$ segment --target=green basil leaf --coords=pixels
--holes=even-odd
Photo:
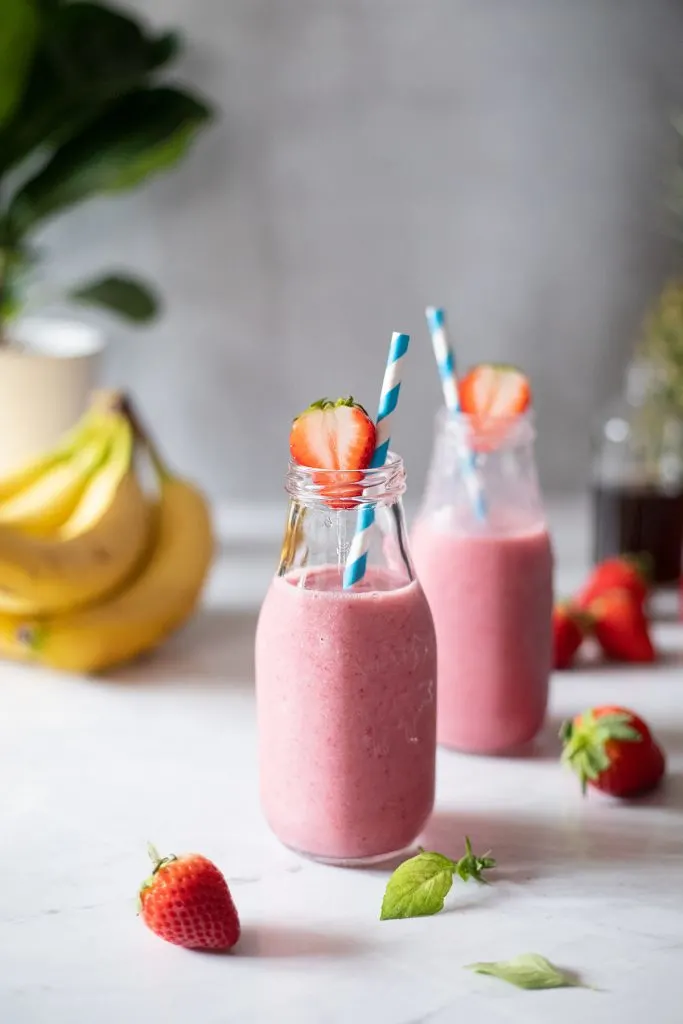
[[[158,314],[159,303],[156,295],[148,286],[129,276],[109,275],[80,286],[69,293],[69,297],[76,302],[105,309],[135,323],[141,324],[149,322]]]
[[[561,971],[540,954],[526,953],[515,957],[507,961],[472,963],[465,968],[481,974],[491,975],[523,989],[545,989],[580,986],[580,982],[573,977]]]
[[[380,919],[385,920],[434,915],[443,908],[445,898],[451,888],[456,865],[452,860],[438,853],[421,851],[419,854],[403,862],[394,872],[388,882],[382,904]]]

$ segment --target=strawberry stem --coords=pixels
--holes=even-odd
[[[161,858],[154,844],[148,842],[147,846],[148,854],[152,862],[153,868],[153,874],[155,874],[164,866],[177,860],[176,855],[169,855]]]

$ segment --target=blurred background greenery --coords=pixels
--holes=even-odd
[[[151,32],[131,14],[113,6],[90,2],[64,3],[59,0],[2,0],[0,7],[0,318],[3,323],[24,311],[27,286],[42,256],[33,236],[47,220],[99,195],[123,192],[176,165],[212,117],[211,106],[201,95],[167,82],[168,72],[181,47],[181,36],[174,31]],[[103,272],[70,288],[67,297],[72,302],[101,307],[135,322],[150,321],[158,310],[159,300],[152,286],[129,274]]]

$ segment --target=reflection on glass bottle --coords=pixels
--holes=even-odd
[[[683,422],[659,396],[655,375],[649,363],[635,360],[628,369],[624,394],[608,407],[595,438],[593,469],[594,535],[594,560],[599,561],[615,554],[647,554],[655,584],[673,583],[680,578],[683,541]]]

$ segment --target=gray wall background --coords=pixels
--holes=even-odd
[[[188,49],[177,74],[217,100],[221,122],[205,136],[180,170],[132,196],[98,204],[49,227],[44,242],[54,248],[54,275],[61,281],[108,266],[127,266],[152,275],[166,294],[167,316],[155,329],[139,334],[116,330],[108,362],[108,378],[131,386],[173,459],[228,504],[279,501],[291,415],[319,396],[352,393],[374,408],[391,330],[409,330],[414,337],[394,440],[408,461],[414,490],[421,486],[430,448],[432,412],[441,397],[421,311],[427,302],[447,305],[461,365],[487,358],[526,366],[536,390],[542,477],[547,490],[578,488],[587,473],[588,419],[617,384],[644,306],[673,265],[674,250],[662,233],[662,183],[673,145],[669,114],[683,99],[683,4],[669,0],[140,0],[135,6],[160,26],[180,26],[188,35]]]

